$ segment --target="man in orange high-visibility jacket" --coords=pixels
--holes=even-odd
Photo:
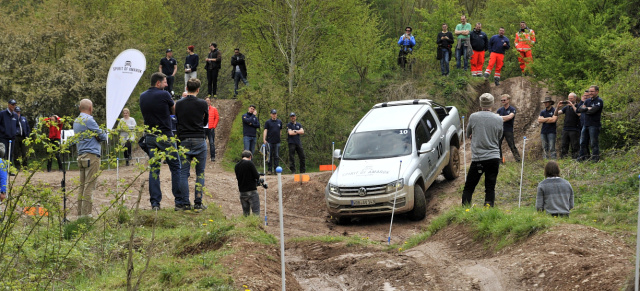
[[[217,108],[212,104],[211,100],[208,96],[205,100],[208,105],[208,115],[209,113],[208,123],[205,127],[205,136],[209,142],[209,148],[211,160],[213,163],[215,160],[215,130],[219,122],[219,114]]]
[[[527,66],[533,62],[532,51],[532,45],[536,43],[535,33],[532,29],[528,28],[525,21],[520,21],[520,30],[516,33],[515,40],[515,45],[517,50],[520,54],[518,59],[522,73],[524,73]]]

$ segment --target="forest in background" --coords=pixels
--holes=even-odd
[[[229,59],[237,46],[247,57],[249,84],[238,97],[246,104],[256,104],[262,121],[268,118],[268,109],[276,108],[283,112],[295,111],[307,131],[304,142],[310,161],[326,162],[332,141],[342,145],[355,122],[376,102],[422,95],[448,104],[461,105],[463,114],[470,109],[475,96],[464,96],[469,76],[460,75],[441,78],[436,57],[435,38],[443,22],[454,28],[463,13],[470,23],[483,22],[483,29],[490,37],[502,26],[511,41],[522,19],[537,33],[533,68],[536,80],[545,84],[556,94],[564,96],[571,91],[580,92],[592,84],[598,84],[605,103],[604,143],[609,147],[622,147],[639,141],[638,113],[640,109],[639,1],[555,0],[517,1],[511,0],[469,1],[421,0],[260,0],[174,1],[152,0],[7,0],[0,3],[1,20],[0,83],[1,107],[10,98],[16,99],[27,117],[34,123],[36,117],[51,114],[75,116],[79,99],[88,98],[95,102],[94,115],[100,124],[105,121],[105,83],[111,61],[124,49],[136,48],[147,56],[147,69],[127,105],[137,119],[142,121],[137,109],[138,95],[148,88],[149,76],[156,70],[166,48],[172,48],[179,68],[176,78],[176,89],[184,85],[182,71],[187,45],[194,45],[202,60],[207,55],[209,42],[216,42],[224,55],[219,78],[218,98],[231,98],[233,89]],[[399,70],[396,64],[397,41],[405,26],[411,26],[418,42],[413,55],[416,61],[411,71]],[[506,54],[503,78],[520,75],[516,52],[514,48]],[[398,85],[409,83],[417,89],[407,93],[394,92]],[[206,83],[203,62],[198,77]]]

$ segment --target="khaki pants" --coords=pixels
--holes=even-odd
[[[86,216],[90,216],[92,211],[92,193],[94,189],[100,167],[100,159],[97,155],[89,153],[85,153],[78,156],[78,163],[80,174],[80,187],[78,197],[78,217]]]

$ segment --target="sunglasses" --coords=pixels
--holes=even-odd
[[[508,100],[505,99],[503,99],[499,101],[503,101],[503,102]]]
[[[412,31],[410,30],[404,30],[410,32]]]

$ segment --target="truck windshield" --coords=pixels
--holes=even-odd
[[[407,129],[397,129],[395,130],[388,130],[364,132],[356,133],[351,136],[346,147],[342,158],[349,160],[374,159],[395,157],[411,154],[411,130]]]

